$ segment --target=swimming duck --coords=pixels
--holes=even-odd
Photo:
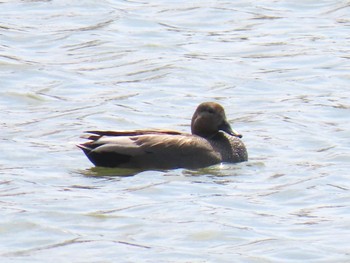
[[[127,168],[133,168],[146,170],[151,169],[167,169],[184,168],[193,169],[205,167],[223,162],[235,163],[240,162],[247,161],[248,157],[245,145],[240,139],[242,135],[232,129],[226,118],[224,109],[220,104],[213,102],[204,102],[199,105],[193,115],[191,123],[191,130],[192,134],[169,130],[146,130],[124,131],[87,131],[89,141],[81,144],[77,145],[84,152],[87,157],[95,166]]]

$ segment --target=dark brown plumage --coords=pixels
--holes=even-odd
[[[205,102],[198,106],[192,118],[191,125],[192,134],[184,133],[168,130],[146,130],[124,131],[89,131],[88,142],[78,145],[84,152],[89,159],[95,166],[146,169],[162,169],[185,168],[195,169],[212,165],[222,162],[227,162],[234,163],[246,161],[248,158],[246,149],[243,143],[240,139],[242,136],[232,129],[227,121],[223,107],[215,102]]]

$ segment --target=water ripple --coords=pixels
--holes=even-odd
[[[109,261],[119,257],[131,262],[198,262],[267,261],[345,262],[349,257],[349,185],[347,176],[349,168],[349,53],[349,3],[336,1],[266,1],[260,2],[238,1],[187,2],[169,1],[74,1],[4,1],[0,3],[0,66],[1,70],[0,109],[1,144],[0,159],[0,208],[3,212],[1,220],[0,257],[6,261],[47,261],[48,256],[56,262],[67,257],[81,261]],[[207,100],[216,100],[225,106],[227,116],[234,127],[242,133],[250,155],[250,162],[236,165],[223,164],[195,171],[184,170],[131,172],[112,169],[93,168],[75,145],[84,129],[122,129],[165,128],[189,131],[192,112],[198,103]]]

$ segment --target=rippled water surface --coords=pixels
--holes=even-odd
[[[350,1],[223,1],[92,1],[28,1],[0,1],[0,212],[0,262],[305,262],[350,262],[350,164]],[[216,101],[223,105],[233,127],[244,135],[243,139],[248,149],[250,161],[240,164],[224,164],[198,170],[145,171],[132,176],[115,176],[119,171],[94,168],[75,145],[84,129],[121,129],[164,128],[189,131],[190,117],[199,102]]]

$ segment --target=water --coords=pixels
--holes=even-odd
[[[0,126],[1,130],[0,173],[0,252],[1,262],[103,262],[346,262],[350,261],[349,168],[350,58],[349,54],[350,6],[348,1],[183,1],[89,1],[1,1],[0,6]],[[233,127],[243,134],[250,158],[249,162],[235,165],[224,164],[196,171],[181,169],[169,171],[147,171],[128,177],[112,176],[116,170],[94,169],[80,150],[75,147],[81,133],[90,129],[119,129],[164,128],[189,131],[190,118],[196,106],[202,101],[216,101],[222,104]]]

